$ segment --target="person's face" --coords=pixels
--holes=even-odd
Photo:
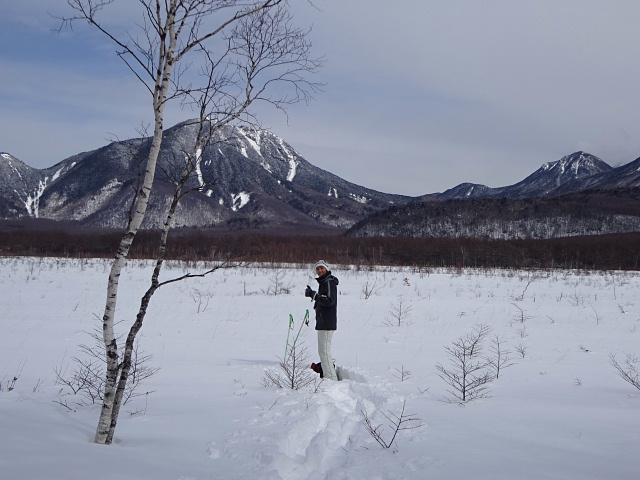
[[[327,269],[323,266],[319,266],[316,268],[316,272],[318,276],[322,276],[327,273]]]

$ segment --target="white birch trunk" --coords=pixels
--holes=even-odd
[[[163,138],[163,117],[175,63],[180,61],[188,52],[199,48],[204,41],[222,32],[231,25],[254,14],[284,4],[286,0],[262,0],[254,2],[235,2],[204,0],[139,0],[145,7],[149,20],[145,32],[150,45],[157,45],[157,59],[146,50],[140,51],[118,40],[93,19],[93,15],[109,2],[89,0],[69,0],[69,4],[82,14],[74,19],[87,19],[133,58],[132,64],[126,63],[152,93],[154,113],[154,133],[141,188],[137,193],[129,221],[112,264],[108,280],[107,295],[103,317],[103,338],[106,355],[106,368],[104,399],[94,441],[100,444],[108,444],[112,442],[124,391],[131,366],[131,354],[135,338],[142,325],[150,299],[159,286],[158,277],[162,264],[167,235],[173,224],[180,189],[168,214],[161,243],[163,248],[156,264],[151,285],[144,296],[135,322],[129,332],[123,354],[119,352],[114,329],[114,325],[120,276],[135,237],[143,222],[149,201]],[[272,100],[268,96],[260,97],[272,81],[264,82],[255,92],[252,81],[267,68],[291,64],[289,72],[276,74],[276,79],[308,87],[313,90],[315,86],[299,76],[300,71],[312,73],[319,63],[308,58],[308,44],[298,42],[305,34],[301,31],[284,29],[280,33],[290,51],[281,49],[277,38],[263,51],[256,52],[252,36],[286,22],[288,18],[276,14],[271,20],[274,24],[264,24],[261,17],[247,24],[241,34],[248,32],[249,39],[235,46],[252,66],[245,73],[247,78],[228,77],[231,83],[246,81],[246,97],[221,115],[223,119],[217,122],[218,127],[238,119],[253,101],[260,98],[277,105],[289,102],[286,98]],[[202,24],[202,19],[224,9],[238,6],[238,10],[217,28],[199,36],[198,31]],[[209,58],[212,71],[203,101],[210,102],[209,89],[215,90],[218,79],[212,70],[218,65]],[[209,138],[200,136],[195,152],[208,142]],[[190,90],[180,90],[180,95],[173,93],[173,98],[188,96]],[[154,81],[153,89],[142,77]],[[289,78],[287,73],[294,74],[294,79]],[[182,39],[178,50],[178,36]],[[202,104],[202,114],[207,105]],[[298,94],[306,90],[298,88]],[[139,71],[131,65],[139,67]]]
[[[114,329],[114,323],[120,274],[125,264],[132,243],[144,219],[149,201],[156,170],[156,166],[163,138],[163,117],[166,97],[172,72],[176,42],[176,35],[172,13],[176,10],[172,7],[176,0],[172,0],[165,24],[168,28],[168,46],[165,42],[160,44],[160,59],[157,72],[153,102],[155,119],[154,124],[154,133],[151,147],[148,155],[143,183],[136,200],[130,221],[122,238],[111,268],[108,282],[106,303],[103,318],[103,337],[106,353],[107,368],[105,386],[104,399],[94,441],[99,444],[110,444],[112,440],[118,413],[114,411],[114,402],[120,368],[118,349]]]
[[[175,216],[184,185],[189,178],[192,171],[188,160],[182,173],[181,180],[177,186],[162,230],[158,256],[151,280],[151,285],[143,297],[137,317],[128,334],[120,368],[120,373],[116,386],[114,383],[114,395],[111,407],[111,420],[105,442],[107,444],[111,444],[118,418],[132,363],[132,355],[137,334],[142,327],[149,303],[156,290],[160,287],[159,276],[163,265],[168,235],[174,224]],[[196,145],[196,151],[201,151],[199,141]],[[199,163],[200,159],[196,158],[195,163]]]

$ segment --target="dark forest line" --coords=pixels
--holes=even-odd
[[[640,233],[559,238],[542,240],[488,240],[468,238],[406,238],[402,237],[350,238],[345,236],[305,235],[296,236],[245,232],[230,234],[214,233],[193,229],[175,230],[170,237],[166,255],[167,259],[190,261],[206,261],[229,257],[252,262],[298,263],[313,263],[321,258],[335,264],[416,266],[421,267],[543,268],[618,270],[640,270]],[[32,256],[94,258],[109,258],[113,256],[122,232],[114,230],[68,230],[51,228],[47,230],[19,229],[0,229],[0,256]],[[137,259],[156,257],[159,232],[142,230],[136,238],[130,256]]]

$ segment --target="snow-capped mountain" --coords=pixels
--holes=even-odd
[[[26,213],[34,216],[38,214],[38,200],[44,187],[46,182],[40,174],[30,167],[8,153],[0,153],[0,179],[2,179],[0,186],[0,216],[4,218]]]
[[[596,175],[611,172],[614,168],[596,156],[579,151],[552,162],[547,162],[537,170],[520,182],[509,186],[493,188],[483,185],[468,183],[464,183],[443,192],[424,196],[423,200],[472,199],[477,198],[527,198],[566,193],[582,190],[586,188],[579,182]]]
[[[40,170],[32,168],[8,153],[0,153],[0,218],[11,218],[25,216],[36,218],[42,218],[40,206],[43,194],[58,180],[64,177],[66,173],[76,165],[86,154],[76,155],[52,167]]]
[[[404,204],[410,201],[409,197],[382,193],[354,184],[310,164],[281,138],[270,132],[229,126],[219,131],[209,146],[201,153],[199,166],[188,185],[193,191],[183,198],[178,213],[177,226],[211,226],[254,227],[284,225],[326,225],[345,228],[370,214],[395,204]],[[94,151],[79,154],[45,170],[33,169],[8,154],[3,154],[0,164],[0,206],[3,218],[27,216],[60,220],[73,220],[85,225],[122,228],[125,224],[142,166],[150,145],[150,138],[139,138],[113,143]],[[153,194],[145,221],[147,227],[162,225],[166,207],[173,191],[172,179],[177,177],[187,152],[193,149],[198,126],[191,122],[185,122],[167,130],[160,155]]]
[[[176,226],[218,227],[229,229],[291,227],[295,232],[307,227],[348,228],[374,214],[395,206],[393,217],[402,218],[402,206],[427,201],[498,199],[520,199],[555,196],[594,188],[607,189],[640,186],[640,159],[615,169],[596,157],[584,152],[576,152],[557,161],[546,163],[522,181],[506,187],[494,188],[471,183],[464,183],[446,191],[416,198],[382,193],[354,184],[310,164],[280,137],[268,131],[228,126],[219,131],[207,148],[198,153],[201,160],[188,185],[191,192],[182,199],[177,216]],[[96,150],[75,155],[47,169],[36,170],[7,153],[0,154],[0,218],[32,217],[74,222],[90,226],[122,228],[125,224],[150,143],[150,138],[137,138],[113,143]],[[159,160],[153,194],[145,221],[145,227],[156,227],[162,224],[173,188],[172,179],[177,178],[187,152],[193,149],[198,127],[193,121],[179,124],[167,130]],[[471,206],[444,209],[442,214],[463,208],[477,209]],[[385,218],[385,214],[376,216],[376,226]],[[433,223],[431,216],[420,212],[420,216]],[[405,221],[415,222],[412,212]],[[496,209],[487,203],[483,208]]]
[[[520,182],[502,189],[500,196],[508,198],[525,198],[552,195],[557,189],[574,181],[584,179],[602,173],[610,172],[613,168],[599,158],[584,152],[579,151],[554,162],[545,163],[542,167]]]
[[[640,158],[622,166],[587,177],[576,179],[563,185],[555,191],[559,193],[563,193],[588,189],[601,188],[617,188],[640,187]]]
[[[421,197],[422,201],[403,206],[393,207],[373,215],[359,222],[346,233],[351,236],[358,237],[383,236],[432,237],[470,237],[492,239],[542,239],[560,237],[635,232],[640,231],[640,189],[631,187],[640,187],[640,159],[615,169],[600,159],[584,152],[576,152],[557,161],[547,163],[523,180],[511,186],[492,188],[481,185],[465,183],[444,192]]]

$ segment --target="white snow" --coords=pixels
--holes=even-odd
[[[333,196],[336,198],[338,198],[338,192],[336,188],[334,187],[330,187],[329,189],[328,196]]]
[[[245,206],[250,200],[250,192],[240,192],[237,194],[231,194],[231,207],[232,211],[237,211]]]
[[[39,180],[37,189],[31,193],[25,193],[25,197],[22,201],[24,204],[27,211],[28,215],[35,218],[39,218],[39,201],[46,188],[48,180],[46,176],[43,180]],[[19,195],[21,195],[15,189],[14,191]]]
[[[240,127],[238,130],[242,135],[244,137],[240,140],[241,144],[241,154],[247,158],[249,157],[245,143],[255,151],[257,155],[261,165],[268,173],[273,173],[273,168],[267,161],[262,154],[260,145],[261,141],[261,131],[252,131],[249,133]],[[255,139],[251,137],[255,135]]]
[[[204,188],[205,186],[204,178],[202,172],[201,167],[202,153],[202,148],[198,148],[196,152],[195,158],[196,172],[200,188]]]
[[[20,172],[16,166],[9,160],[9,165],[20,179],[22,180],[23,178]]]
[[[6,153],[4,153],[0,154],[0,156],[1,156],[6,159],[9,160],[13,159],[12,158],[12,156]]]
[[[262,156],[260,147],[261,139],[260,131],[252,131],[251,134],[255,136],[255,139],[250,136],[247,132],[242,129],[238,129],[243,135],[244,139],[255,152]]]
[[[290,312],[294,315],[296,332],[309,302],[303,295],[306,284],[314,284],[310,270],[285,266],[279,270],[256,266],[221,271],[207,278],[167,285],[153,299],[141,333],[140,347],[161,370],[139,390],[144,394],[123,407],[112,447],[91,444],[100,406],[78,406],[55,381],[54,368],[69,374],[80,345],[94,342],[87,333],[99,328],[109,264],[107,260],[0,258],[0,308],[3,329],[0,338],[0,471],[5,479],[116,480],[295,479],[316,480],[411,479],[519,479],[635,480],[640,477],[636,438],[640,429],[640,392],[617,377],[608,360],[608,354],[640,353],[639,273],[541,272],[373,268],[333,268],[340,280],[339,321],[332,348],[338,364],[348,379],[298,391],[262,387],[265,369],[274,369],[285,347]],[[447,386],[438,376],[434,365],[449,363],[444,348],[479,324],[487,324],[510,351],[513,363],[491,385],[491,396],[462,405],[448,402]],[[151,262],[130,261],[122,276],[117,318],[123,333],[133,321],[150,275]],[[365,412],[377,424],[386,425],[385,413],[397,414],[403,401],[424,427],[399,432],[392,449],[382,449],[365,430],[362,420]],[[314,325],[302,328],[300,338],[316,362]],[[394,326],[393,307],[401,297],[411,310],[400,326]],[[183,274],[187,268],[170,262],[161,280]],[[290,288],[291,294],[267,295],[275,280]],[[18,377],[13,391],[6,391],[14,376]],[[525,349],[524,359],[515,349]]]
[[[64,170],[64,168],[61,168],[57,170],[52,177],[52,182],[56,180],[62,174]]]
[[[289,168],[287,176],[287,181],[292,182],[295,177],[297,172],[297,168],[300,163],[296,158],[296,152],[289,149],[282,138],[276,137],[279,144],[281,150],[287,158],[289,163]]]
[[[365,196],[361,196],[353,193],[350,193],[349,196],[354,200],[362,204],[364,204],[368,203],[369,199]]]
[[[293,181],[296,175],[297,169],[299,162],[293,158],[289,158],[289,170],[287,176],[287,181],[291,182],[292,181]]]
[[[260,156],[260,161],[261,165],[265,170],[271,174],[273,173],[273,169],[272,166],[268,163],[264,157]]]

